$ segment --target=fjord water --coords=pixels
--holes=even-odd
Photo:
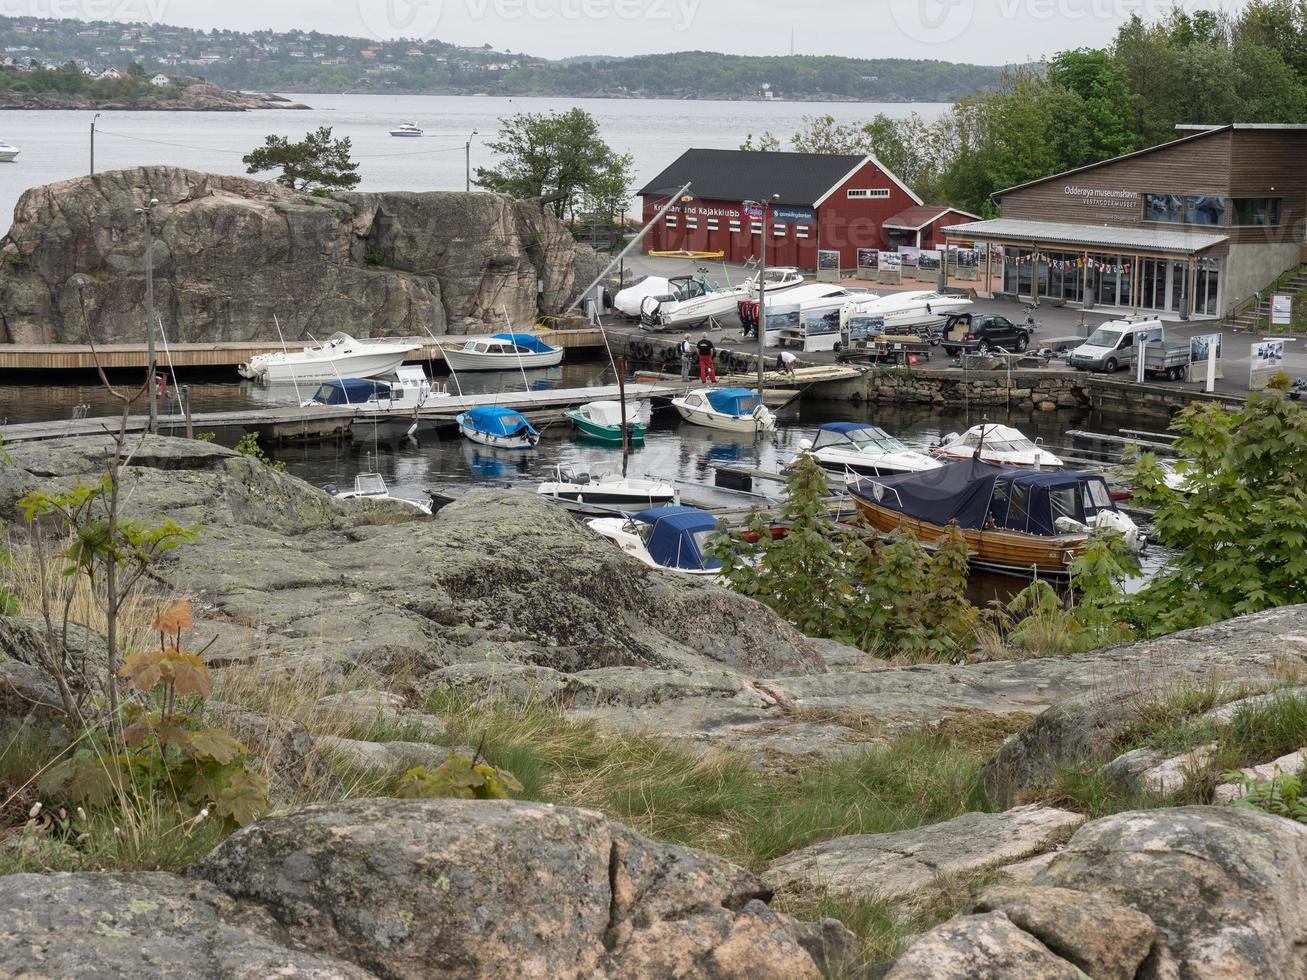
[[[879,111],[897,117],[916,112],[933,119],[948,107],[943,104],[751,102],[427,96],[336,95],[286,95],[312,109],[235,112],[102,112],[97,125],[96,170],[107,170],[149,164],[163,164],[228,174],[244,174],[241,158],[271,134],[297,137],[318,126],[331,126],[336,136],[351,137],[364,191],[464,190],[465,183],[465,144],[474,129],[481,135],[472,138],[472,166],[489,165],[494,158],[483,142],[497,131],[499,118],[521,112],[563,112],[577,105],[596,117],[604,139],[616,149],[633,155],[637,189],[690,147],[737,148],[748,136],[770,131],[784,140],[802,127],[804,117],[830,114],[843,123],[868,120]],[[21,192],[33,186],[87,174],[92,111],[0,111],[0,138],[23,150],[15,164],[0,164],[0,222],[6,227]],[[391,138],[388,131],[401,122],[414,122],[426,132],[422,139]]]

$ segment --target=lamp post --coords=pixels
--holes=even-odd
[[[769,198],[758,201],[744,201],[746,211],[752,221],[752,212],[760,211],[762,237],[758,278],[758,300],[759,304],[757,329],[758,351],[757,375],[759,399],[763,397],[765,367],[766,305],[765,281],[768,229],[767,222],[772,206],[779,198],[779,194],[774,194]]]
[[[96,112],[93,117],[90,129],[90,164],[89,171],[92,176],[95,172],[95,142],[96,122],[100,117],[100,113]]]
[[[478,134],[478,130],[474,129],[469,135],[465,147],[466,179],[466,192],[471,193],[471,173],[470,152],[473,138]]]
[[[156,433],[158,425],[158,411],[156,385],[156,328],[154,306],[153,279],[153,259],[152,210],[158,203],[157,199],[151,198],[146,206],[135,209],[135,213],[142,217],[145,234],[145,255],[147,326],[147,393],[149,408],[149,418],[148,429],[149,433]]]

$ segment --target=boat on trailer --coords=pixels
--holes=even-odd
[[[515,450],[533,449],[541,439],[539,433],[522,414],[514,410],[493,406],[474,407],[456,417],[456,421],[464,437],[474,442],[493,448]]]
[[[926,472],[885,477],[867,477],[849,486],[849,491],[864,521],[878,532],[909,534],[933,549],[954,523],[962,534],[975,564],[1006,572],[1064,578],[1096,530],[1111,530],[1120,533],[1133,552],[1141,551],[1146,537],[1128,516],[1118,510],[1103,476],[1083,472],[1021,470],[968,459]]]
[[[707,543],[718,528],[718,519],[706,511],[684,506],[668,506],[647,510],[624,518],[601,518],[587,521],[589,527],[618,546],[621,550],[651,567],[662,568],[679,574],[702,577],[716,577],[722,572],[721,562],[707,555]]]

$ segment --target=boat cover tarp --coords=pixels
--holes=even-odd
[[[871,432],[878,438],[888,435],[884,431],[873,425],[857,422],[836,422],[823,424],[819,430],[843,434],[847,434],[867,430]]]
[[[972,458],[924,472],[861,480],[850,489],[854,494],[889,509],[942,527],[954,521],[963,529],[978,530],[992,526],[1044,536],[1059,535],[1054,521],[1063,515],[1085,523],[1085,486],[1092,482],[1103,483],[1101,476],[1067,471],[1027,471],[988,464]],[[1105,483],[1099,499],[1110,501]]]
[[[325,405],[351,405],[364,404],[375,397],[379,400],[390,397],[389,385],[377,381],[362,379],[344,379],[323,383],[314,397],[315,401]]]
[[[741,416],[751,415],[760,402],[756,393],[747,389],[737,388],[711,389],[707,394],[708,400],[713,409],[720,413]]]
[[[487,434],[508,437],[524,431],[534,435],[538,433],[522,414],[510,409],[492,406],[471,408],[465,415],[467,420],[474,429]]]
[[[978,530],[984,527],[989,516],[990,500],[995,482],[1005,475],[1012,475],[1011,470],[971,458],[926,471],[860,480],[849,489],[855,495],[897,512],[940,526],[956,521],[961,528]]]
[[[506,333],[495,335],[492,340],[509,342],[532,353],[549,353],[554,349],[534,335],[519,333]]]
[[[635,515],[633,520],[653,526],[647,542],[647,548],[653,560],[664,567],[694,570],[718,568],[722,565],[717,560],[708,558],[703,552],[695,535],[716,530],[718,520],[709,513],[693,508],[677,506],[666,506],[645,511]]]

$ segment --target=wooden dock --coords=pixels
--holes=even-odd
[[[98,344],[94,350],[89,344],[58,344],[40,345],[0,344],[0,369],[34,371],[95,371],[98,362],[106,369],[144,369],[148,364],[146,344]],[[159,369],[211,369],[234,368],[257,355],[282,351],[280,342],[251,341],[246,342],[198,343],[171,344],[167,350],[160,344],[157,351]],[[444,361],[443,346],[459,346],[471,336],[447,335],[437,337],[385,338],[389,341],[406,342],[422,345],[405,359],[409,362]],[[566,348],[602,348],[604,343],[601,330],[593,329],[551,331],[544,335],[549,343]],[[292,351],[304,348],[304,341],[287,344]]]
[[[192,416],[193,431],[205,432],[228,428],[258,431],[262,437],[277,442],[304,439],[320,439],[348,433],[353,425],[392,420],[411,419],[453,426],[457,415],[473,407],[497,405],[519,411],[534,419],[547,412],[554,416],[563,409],[597,400],[618,400],[620,387],[614,384],[594,387],[442,397],[413,413],[380,414],[360,411],[347,406],[285,407],[201,413]],[[118,416],[10,424],[0,427],[0,436],[6,444],[118,431]],[[655,384],[628,383],[625,387],[627,401],[668,399],[687,390],[680,382]],[[160,432],[176,435],[184,430],[185,419],[172,413],[159,419]],[[149,419],[143,414],[130,417],[128,431],[144,431]]]

